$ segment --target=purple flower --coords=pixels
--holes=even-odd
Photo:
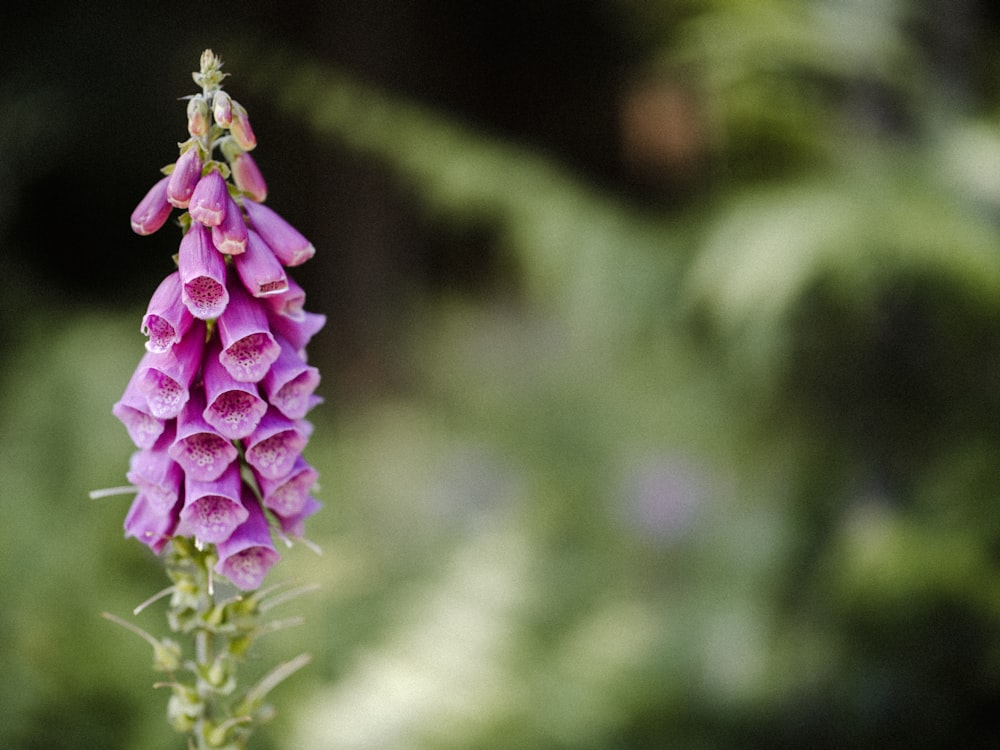
[[[293,278],[288,277],[288,287],[285,292],[266,298],[271,312],[289,317],[293,320],[301,322],[305,316],[304,306],[306,294],[298,283]]]
[[[199,179],[190,198],[189,209],[190,216],[194,221],[210,227],[221,225],[225,216],[229,195],[227,185],[221,174],[217,170],[213,169]]]
[[[272,406],[265,414],[258,426],[246,441],[246,460],[260,476],[270,479],[278,479],[287,475],[292,469],[297,458],[307,443],[309,428],[301,421],[294,421],[284,416]]]
[[[170,419],[178,416],[189,397],[189,389],[200,367],[204,346],[205,328],[203,324],[192,326],[179,343],[165,353],[147,353],[139,363],[136,385],[138,391],[145,396],[151,414],[158,419]]]
[[[321,400],[313,394],[320,381],[319,369],[307,364],[287,340],[278,338],[281,351],[278,357],[262,380],[261,385],[268,401],[290,419],[300,419],[315,405]]]
[[[211,226],[211,236],[213,244],[219,252],[228,255],[238,255],[244,253],[247,245],[248,231],[242,212],[234,199],[227,194],[227,207],[223,221],[217,226]]]
[[[173,208],[167,198],[167,193],[169,177],[164,177],[153,185],[131,214],[131,226],[134,232],[140,235],[149,235],[161,228],[169,216]]]
[[[284,269],[271,250],[254,230],[249,229],[245,252],[234,258],[234,266],[247,291],[254,297],[267,297],[282,294],[288,291],[288,281]]]
[[[236,381],[218,359],[221,348],[217,337],[213,337],[205,356],[203,368],[203,377],[206,400],[204,419],[222,435],[231,440],[243,439],[252,433],[267,409],[267,403],[260,397],[256,384]]]
[[[143,372],[141,369],[136,369],[132,375],[121,399],[112,406],[112,414],[123,423],[130,438],[135,445],[140,448],[151,448],[163,432],[165,424],[163,420],[153,415],[146,397],[137,385]]]
[[[170,204],[179,208],[187,208],[192,197],[193,192],[201,177],[203,165],[199,149],[195,144],[184,151],[175,163],[174,168],[168,178],[167,199]]]
[[[167,450],[174,437],[172,428],[151,448],[134,452],[130,460],[130,468],[126,476],[129,482],[136,487],[153,509],[166,515],[175,505],[179,498],[184,476],[181,468],[170,456]]]
[[[246,382],[259,382],[279,355],[280,348],[270,331],[266,315],[257,302],[244,291],[239,280],[230,280],[230,302],[216,324],[222,347],[219,360],[235,380]]]
[[[179,272],[175,271],[163,280],[151,298],[141,324],[141,332],[147,336],[146,349],[151,352],[160,353],[168,351],[174,344],[179,342],[192,323],[193,317],[182,301],[182,286]]]
[[[267,187],[264,179],[255,161],[249,153],[240,152],[229,161],[235,185],[243,193],[254,202],[262,203],[267,198]]]
[[[216,573],[223,575],[239,588],[245,590],[254,590],[259,588],[267,572],[280,558],[271,539],[269,524],[257,500],[250,489],[244,486],[243,491],[243,504],[248,512],[247,517],[232,533],[228,538],[218,543],[217,550],[219,558],[215,568]]]
[[[211,243],[208,229],[195,222],[181,240],[178,255],[178,269],[182,285],[182,300],[194,317],[204,320],[217,317],[224,311],[229,301],[229,294],[226,287],[226,266],[224,258]]]
[[[311,258],[315,253],[315,248],[303,235],[272,209],[264,204],[247,199],[244,203],[244,209],[250,221],[251,227],[256,230],[284,266],[297,266]]]
[[[323,506],[313,497],[308,497],[304,506],[299,512],[291,516],[286,517],[278,515],[278,519],[282,532],[288,536],[294,538],[302,538],[304,535],[304,520],[316,512]]]
[[[303,311],[300,316],[294,316],[279,314],[269,311],[268,320],[271,330],[276,337],[284,338],[301,357],[305,359],[304,352],[307,345],[315,333],[322,329],[326,322],[326,315]]]
[[[238,462],[233,462],[225,470],[220,477],[212,481],[198,481],[189,475],[185,476],[184,505],[181,511],[178,533],[193,535],[198,541],[205,543],[218,543],[226,540],[241,523],[246,520],[248,513],[241,500],[242,481]]]
[[[255,474],[263,496],[264,505],[281,517],[293,517],[298,514],[306,507],[310,494],[318,479],[318,473],[300,454],[295,460],[292,470],[288,474],[274,480],[260,474]]]
[[[148,498],[146,494],[140,492],[136,497],[127,513],[124,525],[126,538],[133,537],[150,547],[153,552],[159,554],[164,548],[173,535],[178,523],[177,506],[164,513]]]
[[[191,388],[190,397],[177,419],[176,438],[168,448],[168,453],[183,469],[187,477],[201,481],[211,481],[217,479],[236,458],[238,451],[231,441],[219,434],[202,416],[205,409],[205,396],[201,387]]]

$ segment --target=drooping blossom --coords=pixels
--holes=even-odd
[[[280,558],[270,536],[302,537],[305,520],[321,507],[313,495],[319,472],[302,457],[313,429],[305,415],[322,400],[315,392],[320,381],[318,369],[306,361],[306,346],[325,323],[325,316],[305,310],[305,292],[286,270],[307,261],[316,251],[311,242],[264,202],[269,191],[251,152],[258,143],[245,108],[221,89],[220,62],[206,51],[202,74],[194,76],[204,91],[187,99],[188,140],[181,143],[176,157],[130,215],[133,231],[142,236],[161,230],[175,208],[180,211],[176,224],[181,229],[175,267],[154,291],[140,325],[146,349],[113,412],[136,445],[126,477],[138,491],[125,519],[125,532],[160,554],[174,538],[189,537],[199,546],[216,545],[216,572],[246,591],[259,587],[268,571]]]

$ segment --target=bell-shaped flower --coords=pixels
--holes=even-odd
[[[246,109],[236,101],[231,100],[231,114],[232,118],[229,127],[231,135],[238,145],[245,151],[250,151],[254,149],[256,145],[256,138],[251,126]]]
[[[284,292],[265,298],[271,311],[277,314],[283,315],[300,322],[306,317],[304,307],[306,296],[304,290],[293,278],[288,276],[288,287]]]
[[[274,210],[262,203],[247,199],[244,203],[244,209],[250,221],[251,228],[257,231],[281,263],[285,266],[298,266],[315,255],[315,248],[305,237]]]
[[[167,450],[168,454],[182,467],[187,477],[202,481],[216,480],[237,457],[238,451],[232,442],[221,435],[204,419],[205,397],[202,387],[193,387],[188,401],[177,418],[176,437]]]
[[[205,339],[205,324],[193,324],[180,342],[165,353],[146,353],[139,364],[137,386],[139,392],[145,396],[151,414],[158,419],[171,419],[179,415],[189,398],[189,389],[200,368]]]
[[[280,516],[291,517],[300,513],[306,505],[312,491],[318,480],[318,472],[300,454],[295,460],[292,469],[287,475],[274,479],[255,473],[265,506]]]
[[[261,203],[267,199],[267,185],[259,168],[252,156],[246,152],[238,152],[229,161],[234,182],[237,188],[249,198],[254,201]]]
[[[245,459],[260,477],[275,480],[288,475],[292,470],[298,457],[308,442],[308,430],[303,423],[289,419],[273,407],[268,409],[258,426],[245,442]]]
[[[245,252],[234,258],[233,263],[245,289],[254,297],[266,297],[282,294],[288,290],[288,280],[284,268],[278,261],[271,250],[254,230],[249,229]]]
[[[276,514],[282,532],[293,539],[299,539],[304,537],[304,523],[305,519],[317,512],[322,506],[316,499],[310,496],[301,510],[297,513],[288,517]]]
[[[217,326],[222,346],[218,359],[235,380],[243,382],[259,382],[279,355],[280,348],[269,328],[266,314],[256,302],[243,289],[240,280],[233,279],[230,284],[230,300],[224,312],[217,320]]]
[[[165,547],[176,530],[178,523],[178,503],[171,509],[165,512],[161,511],[149,498],[145,493],[140,492],[131,505],[125,519],[124,526],[126,538],[133,537],[150,547],[154,553],[159,554]]]
[[[209,227],[221,225],[225,217],[229,195],[226,183],[221,174],[216,169],[212,169],[200,178],[191,195],[188,209],[191,217],[194,221]]]
[[[269,310],[268,319],[270,329],[276,337],[285,338],[304,361],[306,359],[305,350],[307,345],[311,339],[326,323],[326,315],[304,311],[298,316],[294,317],[275,313],[273,310]]]
[[[151,448],[164,431],[165,421],[153,415],[145,395],[138,387],[140,376],[144,373],[138,367],[133,373],[120,400],[113,405],[112,410],[113,415],[123,423],[130,438],[135,445],[140,448]]]
[[[131,216],[131,226],[134,232],[140,235],[149,235],[160,229],[165,223],[173,208],[169,202],[167,196],[169,176],[165,176],[155,183],[136,207]]]
[[[182,301],[182,286],[179,272],[175,271],[167,276],[160,284],[151,298],[141,324],[141,332],[148,337],[145,347],[149,352],[162,353],[168,351],[174,344],[179,342],[192,323],[193,317]]]
[[[129,470],[126,475],[129,482],[139,490],[154,507],[158,511],[165,514],[171,510],[179,499],[184,476],[183,469],[169,456],[168,449],[173,440],[173,422],[170,427],[152,448],[135,452],[131,457]]]
[[[219,252],[228,255],[238,255],[244,253],[247,245],[248,229],[243,214],[235,200],[227,193],[227,206],[224,218],[221,224],[211,227],[211,236],[213,244]]]
[[[217,480],[206,482],[200,481],[189,476],[185,476],[184,502],[177,533],[194,536],[198,541],[205,543],[218,543],[227,539],[240,524],[247,519],[248,513],[241,500],[242,484],[238,462],[232,462]]]
[[[203,165],[199,147],[193,144],[179,156],[168,179],[167,198],[170,204],[179,208],[187,208],[195,188],[200,181]]]
[[[267,519],[252,491],[244,487],[244,505],[248,511],[247,519],[226,539],[217,544],[218,561],[214,569],[242,590],[255,590],[259,588],[269,569],[280,560],[280,555],[274,547]]]
[[[282,351],[260,383],[261,387],[269,403],[278,409],[289,419],[301,419],[314,406],[322,400],[313,394],[320,381],[320,375],[318,369],[307,364],[288,341],[276,336]]]
[[[256,384],[238,381],[234,379],[219,360],[220,347],[217,336],[212,338],[205,356],[203,367],[203,378],[206,401],[206,407],[203,413],[204,419],[222,435],[231,440],[240,440],[250,435],[259,423],[267,408],[267,404],[260,396]]]
[[[182,301],[194,317],[204,320],[219,317],[229,302],[229,295],[226,285],[226,265],[224,259],[211,243],[208,229],[194,222],[181,240],[178,253],[178,270],[182,284]]]

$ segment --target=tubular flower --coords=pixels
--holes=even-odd
[[[316,253],[312,243],[264,203],[268,188],[250,152],[258,143],[245,108],[221,89],[220,61],[207,50],[196,80],[204,89],[187,103],[188,138],[179,146],[178,156],[132,212],[131,223],[136,234],[148,235],[163,227],[173,209],[182,211],[177,224],[182,230],[174,269],[154,291],[140,326],[147,348],[114,411],[136,446],[126,477],[138,492],[125,521],[125,533],[160,553],[174,543],[177,549],[215,550],[214,571],[245,591],[257,588],[279,557],[271,540],[272,531],[284,537],[302,536],[304,520],[321,506],[312,495],[319,474],[302,456],[313,427],[304,417],[322,399],[314,393],[320,381],[318,369],[306,363],[306,345],[325,323],[325,316],[304,310],[305,293],[287,272]]]

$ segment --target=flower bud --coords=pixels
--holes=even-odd
[[[134,210],[131,216],[131,226],[134,232],[140,235],[149,235],[161,228],[170,214],[172,207],[168,200],[168,187],[169,177],[164,177],[155,184],[150,189]]]
[[[230,96],[223,90],[215,92],[213,102],[213,114],[216,124],[224,128],[229,128],[232,122],[232,104]]]
[[[232,103],[232,120],[230,126],[230,131],[234,139],[239,146],[246,151],[254,150],[256,143],[256,138],[250,123],[247,112],[241,105],[234,101]]]
[[[213,169],[199,180],[192,193],[189,205],[189,211],[192,219],[208,227],[221,225],[224,220],[229,197],[226,182],[218,171]]]
[[[230,161],[233,178],[237,188],[254,201],[261,203],[267,199],[267,188],[264,178],[252,156],[246,152],[239,152]]]
[[[184,208],[188,207],[191,196],[200,179],[203,166],[199,150],[195,145],[182,153],[176,162],[173,171],[169,177],[166,196],[170,204],[179,208]]]
[[[207,134],[210,126],[209,117],[209,110],[206,101],[200,96],[195,96],[189,100],[187,109],[188,125],[188,132],[194,137],[201,137]]]

